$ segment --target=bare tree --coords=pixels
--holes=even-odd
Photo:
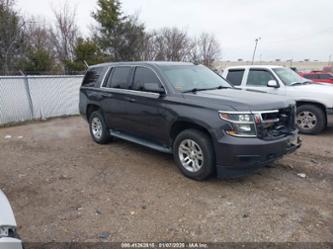
[[[221,52],[220,44],[218,42],[213,34],[203,33],[202,33],[199,38],[196,42],[195,59],[199,59],[200,63],[210,67],[212,66],[213,62],[220,58]]]
[[[60,8],[53,10],[56,20],[55,26],[53,29],[52,33],[54,44],[57,54],[59,60],[63,63],[69,60],[73,60],[73,53],[75,45],[76,40],[79,34],[78,27],[76,23],[76,9],[71,7],[67,2]]]
[[[157,51],[155,44],[155,40],[156,36],[155,32],[150,32],[152,33],[145,33],[143,40],[143,48],[141,56],[141,60],[151,61],[156,59],[156,55],[157,55],[156,51]]]
[[[159,45],[161,46],[159,47],[164,48],[164,56],[166,60],[175,61],[183,61],[188,59],[188,57],[189,53],[192,48],[191,45],[191,41],[186,31],[184,31],[174,27],[175,28],[165,28],[161,30],[161,36],[162,36],[160,40],[164,43]]]
[[[207,66],[211,67],[214,61],[220,58],[221,52],[220,46],[213,34],[203,33],[197,38],[193,38],[188,35],[186,31],[175,28],[162,28],[162,29],[148,33],[146,35],[144,46],[144,51],[142,57],[145,60],[179,61],[189,61],[197,63],[201,63]]]
[[[4,74],[8,74],[10,70],[16,70],[17,64],[20,57],[23,51],[24,43],[24,29],[25,23],[23,19],[14,9],[14,0],[0,0],[0,62],[1,60],[0,68]]]
[[[30,47],[34,49],[44,49],[55,55],[56,51],[54,44],[51,26],[47,24],[45,20],[34,17],[32,17],[27,21],[26,28],[26,34],[28,42]]]
[[[0,0],[0,4],[1,8],[8,9],[14,8],[13,7],[15,3],[15,1],[13,0]]]
[[[39,18],[32,17],[26,21],[25,26],[25,39],[24,52],[21,57],[19,65],[21,70],[26,73],[31,74],[38,74],[46,72],[54,72],[56,68],[61,69],[57,63],[55,62],[56,52],[52,38],[51,26],[49,25],[43,20]]]
[[[189,60],[190,56],[189,55],[192,48],[192,43],[191,39],[188,35],[187,32],[174,27],[175,28],[163,28],[159,30],[150,32],[146,35],[144,59],[149,60],[175,61],[184,61]]]

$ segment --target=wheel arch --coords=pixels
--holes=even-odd
[[[95,111],[100,110],[101,110],[101,107],[99,105],[93,104],[88,104],[86,110],[86,117],[88,121],[91,114],[92,113]]]
[[[210,131],[208,127],[200,122],[198,122],[191,120],[182,119],[180,120],[176,120],[171,126],[169,133],[171,141],[171,145],[172,144],[179,133],[187,129],[196,129],[205,133],[210,139],[213,145],[214,140],[213,139],[213,135]]]

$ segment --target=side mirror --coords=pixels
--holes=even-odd
[[[267,84],[267,87],[278,88],[279,88],[279,85],[277,81],[275,80],[269,80]]]
[[[165,91],[163,87],[158,83],[144,83],[144,90],[149,91],[149,92],[160,93],[160,94],[165,93]]]

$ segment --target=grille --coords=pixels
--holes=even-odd
[[[260,112],[256,113],[256,124],[258,136],[259,138],[267,140],[272,140],[280,138],[291,134],[296,128],[295,124],[296,106],[290,106],[287,108],[283,108],[278,110],[265,112]]]

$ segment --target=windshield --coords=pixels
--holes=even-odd
[[[273,68],[273,70],[279,77],[283,82],[284,84],[289,86],[298,83],[305,83],[310,81],[302,77],[292,70],[288,68]]]
[[[167,78],[177,91],[182,92],[190,91],[194,89],[200,90],[201,89],[212,89],[222,87],[231,87],[229,83],[226,82],[223,78],[204,66],[200,65],[177,65],[175,66],[161,66],[162,71],[164,72]]]

